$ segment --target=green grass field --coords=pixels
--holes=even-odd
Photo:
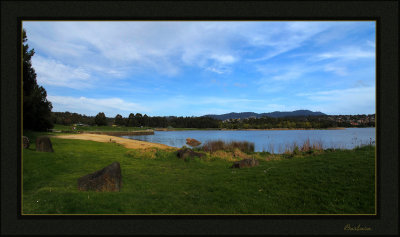
[[[115,143],[101,143],[89,141],[60,139],[52,138],[54,153],[35,152],[34,140],[38,133],[24,132],[31,140],[31,148],[23,150],[23,214],[375,214],[375,147],[368,146],[352,150],[327,152],[317,155],[267,160],[260,155],[260,165],[252,168],[230,169],[232,162],[221,159],[196,159],[185,161],[178,159],[173,152],[159,151],[151,158],[145,153],[129,150]],[[77,178],[100,169],[117,160],[121,165],[122,175],[122,188],[120,192],[86,192],[77,190]],[[265,158],[269,155],[263,154]]]

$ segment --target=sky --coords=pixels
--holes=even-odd
[[[259,113],[305,109],[333,115],[346,114],[375,114],[375,21],[369,21],[23,21],[23,27],[27,33],[29,48],[36,50],[31,62],[37,74],[37,82],[47,90],[47,100],[52,102],[54,112],[72,112],[93,116],[102,111],[108,117],[114,117],[118,114],[126,117],[131,113],[139,113],[151,116],[196,116],[234,112],[254,112]]]

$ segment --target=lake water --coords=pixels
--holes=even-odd
[[[365,144],[375,143],[375,128],[347,128],[338,130],[202,130],[180,131],[155,131],[155,135],[124,136],[122,137],[133,139],[163,144],[179,148],[186,145],[186,138],[193,138],[203,143],[211,140],[222,140],[226,142],[233,141],[244,141],[253,142],[255,146],[255,151],[267,151],[276,153],[280,153],[284,152],[285,148],[294,144],[302,145],[308,138],[311,144],[316,143],[322,143],[324,148],[334,148],[351,149],[358,145]]]

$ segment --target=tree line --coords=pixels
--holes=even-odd
[[[52,120],[55,124],[70,125],[81,123],[87,125],[95,125],[99,126],[112,125],[132,127],[152,127],[165,128],[169,127],[178,128],[219,128],[220,124],[220,121],[209,117],[188,117],[166,116],[168,117],[142,115],[141,113],[130,113],[128,117],[124,117],[118,113],[114,118],[106,117],[102,111],[95,116],[90,116],[82,115],[77,113],[63,112],[52,112]]]
[[[321,129],[337,127],[374,127],[376,123],[372,122],[367,123],[354,125],[349,121],[338,121],[332,120],[332,116],[324,115],[322,116],[304,116],[288,117],[280,118],[264,117],[258,118],[236,119],[224,120],[221,124],[220,128],[231,129],[266,129],[281,128],[298,129],[302,128],[309,129]]]
[[[310,116],[305,117],[297,117],[275,118],[268,117],[254,118],[242,119],[240,120],[234,119],[222,122],[222,128],[231,129],[262,129],[285,128],[293,129],[300,128],[310,129],[313,128],[323,128],[338,127],[338,124],[332,121],[326,120],[322,117]]]
[[[142,127],[165,128],[169,127],[176,128],[202,128],[237,129],[271,129],[275,128],[304,129],[320,129],[336,127],[374,127],[373,123],[355,126],[348,122],[338,122],[328,118],[330,116],[313,116],[291,117],[278,118],[266,117],[256,118],[220,120],[205,116],[197,117],[187,117],[165,116],[167,117],[142,115],[141,113],[130,113],[128,117],[124,117],[118,113],[115,117],[106,117],[102,111],[95,116],[88,116],[75,113],[65,112],[53,112],[52,115],[54,124],[70,125],[80,123],[99,126],[110,125],[133,127]]]

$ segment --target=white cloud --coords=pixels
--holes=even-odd
[[[357,29],[358,23],[351,24],[341,33],[336,31],[342,26],[341,22],[313,22],[309,21],[293,22],[246,21],[242,22],[179,22],[175,21],[155,22],[80,22],[76,21],[64,22],[24,22],[24,26],[27,30],[30,47],[35,49],[37,54],[32,58],[40,84],[79,89],[94,89],[85,91],[83,99],[74,102],[85,101],[96,109],[101,108],[117,109],[117,104],[128,104],[130,109],[140,105],[124,101],[103,101],[114,107],[99,107],[91,98],[98,97],[96,89],[110,93],[120,93],[114,97],[129,98],[139,98],[144,92],[156,94],[155,102],[142,101],[150,113],[172,109],[183,111],[202,111],[207,107],[216,111],[224,108],[234,111],[262,107],[264,102],[232,98],[227,93],[243,85],[237,83],[248,79],[248,87],[242,90],[251,90],[254,85],[254,99],[265,99],[271,93],[283,90],[294,91],[300,80],[304,80],[311,90],[316,84],[330,80],[334,81],[329,85],[342,86],[358,79],[367,80],[371,60],[375,55],[373,42],[371,36],[358,40],[366,34],[358,35],[361,30],[348,37],[347,33]],[[187,89],[214,78],[218,80],[213,85],[223,85],[218,87],[208,86],[207,91]],[[183,99],[173,96],[182,91],[187,96]],[[270,95],[268,103],[282,103],[273,101]],[[228,97],[223,98],[219,97],[221,91]],[[297,57],[290,57],[291,52],[296,53]],[[363,65],[358,64],[357,59],[362,59]],[[201,95],[216,95],[217,97],[205,97]],[[199,73],[199,69],[212,73]],[[344,77],[332,77],[331,73]],[[279,55],[284,56],[265,61]],[[252,78],[263,78],[256,82]],[[65,107],[72,106],[59,102]],[[323,37],[327,32],[332,34]],[[368,32],[373,32],[369,26]],[[349,78],[353,81],[345,82]],[[337,44],[341,47],[336,50]],[[277,105],[278,110],[283,109]]]
[[[355,47],[349,47],[336,51],[328,52],[319,54],[316,56],[316,60],[335,59],[349,60],[353,60],[365,58],[374,58],[375,56],[375,51],[371,50],[363,50],[359,48]]]
[[[48,55],[67,64],[86,65],[91,61],[101,65],[105,70],[112,71],[117,65],[121,68],[128,66],[135,71],[149,69],[170,76],[179,74],[183,65],[195,66],[205,69],[212,67],[219,69],[239,61],[245,51],[236,49],[236,45],[258,47],[265,54],[260,58],[253,58],[254,61],[264,60],[298,47],[306,40],[330,27],[331,23],[312,22],[164,22],[87,22],[24,22],[24,26],[28,31],[29,40],[34,43],[35,48]],[[118,75],[125,74],[119,70]]]
[[[273,65],[274,64],[268,65],[269,64],[257,66],[257,70],[263,74],[263,78],[257,82],[260,84],[270,84],[271,80],[278,81],[292,81],[300,78],[304,75],[314,72],[321,69],[321,66],[317,65],[317,66],[300,63],[293,64]]]
[[[304,74],[304,72],[299,70],[293,70],[282,74],[271,77],[273,78],[271,79],[280,81],[284,80],[293,80],[298,78]]]
[[[233,63],[237,61],[237,59],[231,55],[218,55],[214,54],[209,57],[211,58],[222,64],[229,64]]]
[[[175,76],[181,73],[183,66],[194,66],[220,74],[231,72],[233,64],[245,58],[250,62],[266,60],[301,46],[307,41],[338,24],[337,22],[256,22],[134,22],[74,22],[24,22],[24,26],[28,31],[28,37],[38,52],[42,52],[67,65],[84,67],[88,68],[95,64],[111,76],[122,77],[132,73],[147,70],[154,71],[167,76]],[[353,58],[370,57],[372,53],[354,49],[349,52],[328,52],[318,55],[317,60],[341,57]],[[237,45],[247,47],[256,47],[261,56],[254,57],[247,55],[247,49],[238,49]]]
[[[251,28],[251,32],[248,33],[250,38],[250,42],[256,46],[260,47],[264,47],[266,51],[263,56],[251,59],[247,61],[254,62],[267,60],[284,53],[297,48],[304,44],[308,40],[312,39],[312,37],[326,30],[335,23],[329,22],[286,22],[285,23],[279,22],[271,22],[262,27],[258,31]]]
[[[339,66],[331,64],[327,64],[326,66],[325,64],[324,70],[328,72],[333,72],[338,75],[343,76],[349,75],[348,74],[347,68],[343,66]]]
[[[231,38],[238,34],[234,29],[237,23],[187,22],[138,22],[132,21],[130,22],[25,22],[24,26],[28,31],[28,37],[37,50],[59,60],[63,59],[63,63],[75,63],[81,65],[86,65],[92,60],[103,67],[111,69],[117,65],[129,66],[136,71],[145,70],[155,70],[159,73],[169,76],[180,74],[180,68],[184,65],[198,66],[205,69],[213,64],[217,64],[214,68],[237,62],[239,58],[232,48]]]
[[[81,89],[91,87],[95,81],[91,77],[90,72],[86,69],[82,67],[75,67],[68,65],[66,65],[58,61],[51,59],[47,59],[40,56],[34,56],[32,59],[32,63],[36,73],[37,73],[37,79],[40,84],[66,87],[76,89]]]
[[[207,67],[206,70],[209,71],[219,74],[229,73],[231,71],[228,68],[224,67],[210,66],[212,67]]]
[[[126,116],[132,112],[134,113],[138,111],[143,112],[147,112],[150,110],[145,107],[139,104],[125,101],[119,98],[99,98],[101,99],[94,98],[80,97],[62,96],[58,96],[48,95],[48,100],[52,102],[53,106],[53,111],[71,111],[83,114],[90,115],[95,115],[99,112],[105,112],[106,116],[110,117],[114,116],[119,113],[124,116]]]

